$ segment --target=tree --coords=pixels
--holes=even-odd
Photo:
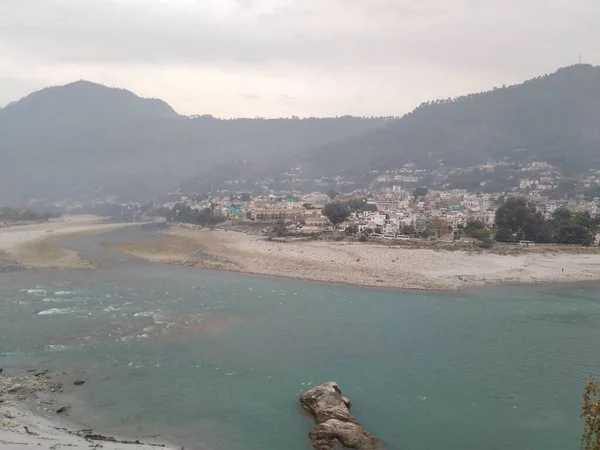
[[[327,194],[331,200],[334,200],[339,194],[333,187],[328,190]]]
[[[583,245],[588,246],[592,244],[598,227],[598,219],[592,219],[588,212],[582,212],[574,213],[565,207],[561,207],[554,212],[551,220],[547,222],[547,233],[550,237],[550,242],[555,242],[561,244]]]
[[[486,249],[491,249],[494,245],[494,241],[490,238],[489,237],[481,240],[481,242],[477,245],[481,248]]]
[[[595,379],[589,378],[585,387],[583,404],[581,417],[585,418],[584,433],[583,431],[581,450],[600,450],[600,385]]]
[[[555,238],[555,242],[561,244],[572,244],[588,246],[592,244],[594,238],[593,237],[586,228],[576,225],[566,225],[559,229]]]
[[[356,225],[351,225],[347,227],[346,227],[345,231],[346,235],[348,235],[349,236],[358,234],[358,226]]]
[[[282,237],[286,235],[287,231],[286,223],[283,219],[279,219],[276,224],[273,228],[273,232],[279,237]]]
[[[413,192],[413,197],[417,198],[418,197],[424,197],[428,192],[428,188],[424,187],[417,187]]]
[[[542,215],[538,212],[533,204],[529,203],[523,198],[510,198],[496,210],[496,226],[500,229],[506,229],[510,231],[516,240],[524,240],[537,241],[545,221]]]
[[[564,226],[565,225],[571,221],[573,217],[573,215],[572,211],[567,208],[563,207],[559,207],[561,208],[556,209],[552,216],[553,220],[560,226]]]
[[[211,208],[207,208],[199,211],[192,209],[188,206],[176,205],[173,209],[167,210],[165,215],[168,221],[173,221],[203,225],[207,225],[211,226],[219,223],[225,221],[225,217],[220,215],[215,214]]]
[[[514,236],[512,232],[509,229],[505,228],[501,228],[496,231],[495,236],[495,240],[498,242],[513,242],[514,240]]]
[[[347,201],[346,203],[350,210],[354,212],[358,212],[369,211],[376,212],[377,208],[375,204],[368,203],[366,199],[362,198],[355,198]]]
[[[482,221],[478,220],[469,220],[467,224],[464,229],[468,232],[470,231],[484,229],[485,225]]]
[[[425,229],[427,236],[434,235],[439,237],[449,233],[448,228],[448,221],[438,218],[437,218],[430,221],[427,225]]]
[[[582,212],[576,213],[573,217],[573,222],[577,225],[581,226],[585,228],[592,233],[596,233],[598,228],[600,225],[600,218],[592,218],[587,210],[586,212]]]
[[[466,235],[472,237],[481,241],[486,241],[490,239],[490,233],[487,229],[484,223],[479,220],[470,220],[464,229]]]
[[[414,226],[410,225],[403,225],[401,231],[402,234],[408,236],[414,236],[414,235],[416,231]]]
[[[321,213],[328,218],[333,225],[337,225],[345,221],[350,215],[350,210],[345,203],[337,202],[333,202],[326,204]]]

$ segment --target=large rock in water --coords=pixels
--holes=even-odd
[[[380,450],[384,448],[382,441],[367,432],[350,413],[350,401],[342,395],[340,388],[335,382],[328,382],[308,391],[301,396],[300,400],[304,408],[310,412],[315,418],[317,423],[310,432],[310,437],[315,448],[319,450],[332,450],[342,448],[364,450]]]

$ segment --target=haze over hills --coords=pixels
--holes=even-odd
[[[376,118],[368,119],[349,117],[318,119],[250,119],[220,120],[210,116],[190,117],[178,115],[166,102],[154,99],[143,99],[126,90],[109,88],[98,84],[80,81],[69,85],[43,89],[5,107],[0,114],[0,202],[18,202],[28,198],[75,198],[96,193],[134,197],[159,194],[178,185],[184,179],[209,173],[214,166],[238,159],[249,159],[258,173],[287,160],[296,161],[304,149],[345,138],[383,125],[387,119]]]
[[[463,167],[503,158],[543,160],[573,172],[600,167],[600,67],[577,65],[517,85],[452,99],[425,103],[400,119],[351,117],[296,119],[245,119],[221,120],[208,115],[189,117],[180,115],[162,100],[140,98],[131,92],[82,81],[36,92],[0,110],[0,202],[15,203],[31,198],[80,198],[84,196],[115,195],[132,198],[159,195],[188,179],[187,186],[206,187],[208,181],[244,176],[248,179],[277,175],[291,167],[302,165],[306,177],[365,174],[374,169],[387,171],[412,162],[423,168],[432,167],[442,161],[445,166]]]
[[[453,99],[424,103],[410,113],[384,127],[357,137],[352,137],[320,147],[304,160],[308,172],[314,175],[356,175],[373,169],[384,170],[397,168],[408,162],[421,167],[430,167],[440,160],[446,165],[464,167],[508,157],[519,159],[532,158],[547,161],[569,171],[582,171],[593,167],[600,168],[600,68],[588,65],[577,65],[561,69],[550,75],[539,77],[521,84]]]

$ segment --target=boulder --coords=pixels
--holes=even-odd
[[[380,450],[384,448],[383,442],[366,431],[357,421],[350,412],[350,400],[343,396],[339,387],[335,382],[327,382],[303,394],[300,399],[302,406],[313,415],[317,423],[310,432],[310,437],[314,447],[319,450],[332,450],[341,448],[364,450]]]

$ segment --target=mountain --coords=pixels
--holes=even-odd
[[[159,195],[187,180],[186,186],[204,188],[220,180],[276,176],[292,167],[302,166],[305,174],[314,176],[367,174],[371,170],[394,169],[411,162],[424,169],[439,165],[464,167],[499,159],[537,159],[555,164],[566,172],[576,172],[600,167],[600,67],[575,65],[521,84],[457,98],[424,103],[400,119],[351,117],[295,119],[244,119],[222,120],[208,115],[188,117],[180,115],[162,100],[141,98],[130,92],[83,81],[40,90],[0,110],[0,204],[18,203],[33,197],[50,199],[96,197],[110,195],[133,198]]]
[[[62,86],[46,88],[33,93],[17,102],[13,102],[0,111],[0,117],[15,124],[26,120],[30,123],[53,125],[59,125],[66,124],[70,126],[77,124],[86,124],[90,126],[97,124],[113,123],[154,119],[175,119],[181,117],[165,102],[158,99],[149,99],[141,98],[129,91],[122,89],[109,88],[100,84],[83,81],[79,81]]]
[[[251,161],[254,173],[265,173],[289,162],[299,160],[304,150],[343,139],[385,125],[386,118],[365,119],[352,117],[299,119],[250,119],[220,120],[208,115],[196,117],[181,116],[162,100],[141,98],[128,91],[81,81],[63,86],[46,88],[0,109],[0,203],[17,203],[33,197],[55,199],[105,195],[116,195],[133,198],[156,195],[176,186],[184,179],[209,174],[215,166],[242,159]]]
[[[395,169],[407,163],[413,163],[422,168],[433,167],[441,161],[447,166],[468,166],[508,157],[514,159],[531,158],[546,161],[557,165],[566,171],[580,171],[600,166],[600,68],[584,64],[561,69],[550,75],[536,78],[515,86],[496,88],[490,91],[451,99],[424,103],[410,113],[376,130],[321,146],[304,158],[303,163],[310,174],[317,175],[355,175],[374,170]]]

